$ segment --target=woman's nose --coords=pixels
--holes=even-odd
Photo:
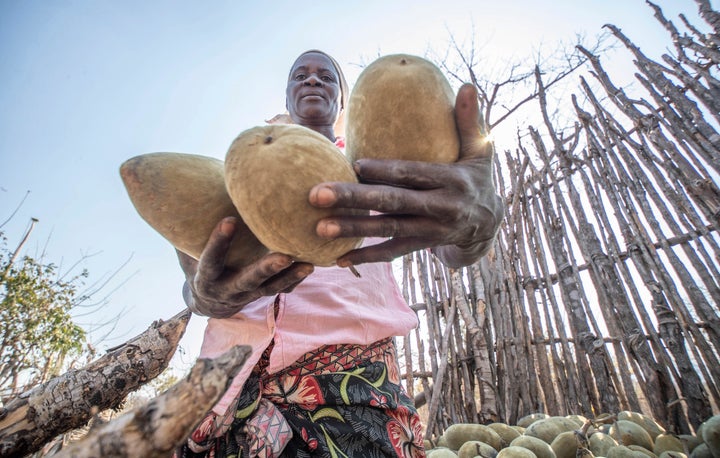
[[[310,86],[322,86],[323,82],[322,81],[318,76],[317,74],[313,73],[311,73],[304,81],[305,85]]]

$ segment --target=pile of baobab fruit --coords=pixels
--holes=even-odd
[[[637,412],[623,411],[615,415],[606,415],[591,420],[579,415],[551,416],[540,413],[532,414],[519,419],[516,425],[511,426],[503,423],[481,424],[453,424],[435,441],[426,440],[427,458],[445,458],[449,457],[470,458],[589,458],[598,457],[621,458],[720,458],[720,414],[705,420],[694,435],[676,435],[669,432],[649,416]]]

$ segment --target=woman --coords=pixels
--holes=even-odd
[[[272,253],[238,272],[225,269],[223,261],[237,223],[229,217],[219,223],[198,262],[178,253],[187,280],[184,289],[185,300],[193,311],[210,317],[200,356],[216,357],[235,344],[252,345],[253,354],[219,403],[197,429],[178,456],[347,456],[354,457],[423,456],[421,425],[413,405],[400,386],[393,336],[405,335],[417,325],[417,319],[400,294],[387,260],[418,249],[429,248],[450,268],[475,263],[488,250],[502,218],[502,204],[495,192],[492,177],[492,150],[479,130],[477,96],[474,87],[466,84],[457,94],[456,115],[462,146],[461,159],[455,164],[432,164],[386,160],[363,160],[353,164],[362,184],[324,183],[314,187],[308,198],[317,207],[351,207],[375,210],[374,216],[329,218],[318,222],[317,233],[322,237],[366,237],[366,244],[338,259],[338,267],[317,268],[305,263],[294,263],[284,254]],[[337,61],[321,51],[313,50],[301,54],[291,67],[286,90],[288,112],[292,121],[321,133],[341,147],[344,141],[336,134],[347,96],[347,86]],[[357,266],[361,278],[340,267]]]

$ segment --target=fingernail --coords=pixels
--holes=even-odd
[[[337,264],[338,267],[345,268],[353,266],[351,265],[353,264],[349,261],[345,259],[339,259],[336,264]]]
[[[227,218],[222,221],[220,228],[220,232],[222,235],[229,236],[233,234],[235,227],[235,225],[234,220]]]
[[[287,259],[283,259],[281,260],[277,260],[273,262],[273,268],[278,271],[282,270],[290,266],[291,265],[291,261]]]
[[[334,191],[330,188],[325,186],[319,187],[314,189],[314,196],[311,196],[314,203],[319,206],[328,206],[333,204],[336,200],[336,196]]]
[[[330,238],[334,238],[340,236],[340,226],[336,222],[332,221],[324,221],[319,224],[318,233],[321,237]]]
[[[313,273],[314,269],[315,268],[311,265],[307,265],[307,266],[299,270],[299,274],[304,278],[308,276]]]

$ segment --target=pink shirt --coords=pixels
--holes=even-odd
[[[264,297],[247,305],[238,314],[226,319],[209,319],[199,357],[210,358],[217,357],[235,345],[251,345],[253,352],[222,398],[213,410],[220,415],[224,414],[234,397],[238,394],[258,360],[271,341],[275,340],[267,369],[269,373],[275,373],[289,366],[304,354],[327,344],[369,344],[390,336],[404,336],[418,325],[417,317],[404,300],[393,276],[391,263],[374,263],[355,266],[362,278],[357,278],[347,269],[335,267],[319,267],[289,294],[280,294],[278,317],[274,319],[274,297]],[[369,243],[379,243],[378,238]]]

